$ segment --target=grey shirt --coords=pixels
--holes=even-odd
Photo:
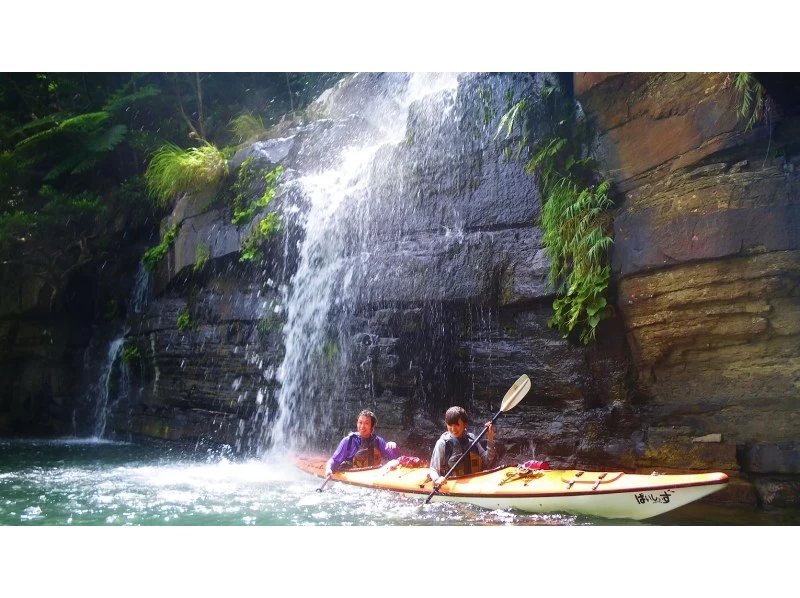
[[[449,432],[444,432],[437,441],[433,450],[430,462],[430,469],[429,474],[434,481],[448,472],[452,466],[456,463],[463,453],[460,443],[455,443],[453,452],[450,456],[449,461],[446,457],[446,445],[449,440],[455,437]],[[489,441],[488,446],[488,450],[484,449],[480,442],[475,445],[474,449],[480,456],[483,470],[487,469],[494,463],[496,456],[495,441]],[[466,432],[466,436],[468,440],[467,446],[471,445],[475,438],[473,434]]]

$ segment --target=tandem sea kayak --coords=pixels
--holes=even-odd
[[[729,480],[725,473],[659,474],[631,474],[618,471],[595,471],[540,469],[520,465],[500,467],[476,474],[446,480],[430,500],[468,503],[488,509],[514,509],[535,513],[559,512],[611,518],[647,519],[681,507],[725,488]],[[402,457],[379,467],[345,470],[334,473],[331,480],[356,486],[400,493],[405,496],[426,499],[434,492],[426,464],[414,458]],[[325,456],[300,456],[295,458],[295,464],[299,469],[324,479]]]

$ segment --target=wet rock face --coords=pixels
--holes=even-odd
[[[97,216],[94,230],[80,230],[86,236],[83,243],[71,243],[66,226],[64,235],[41,236],[24,248],[15,247],[0,258],[0,400],[0,435],[68,435],[77,433],[76,421],[86,414],[84,373],[88,367],[84,359],[94,339],[103,336],[103,327],[109,320],[122,318],[127,313],[134,272],[143,250],[140,240],[154,227],[147,208],[110,193],[102,198],[108,208]]]
[[[530,75],[473,75],[462,79],[458,95],[434,94],[410,106],[402,140],[380,147],[340,224],[344,250],[341,269],[349,274],[333,280],[339,301],[328,314],[330,333],[320,359],[303,366],[310,378],[297,402],[312,401],[321,407],[307,411],[307,439],[326,447],[351,428],[358,410],[371,406],[379,415],[381,432],[424,457],[443,429],[442,416],[449,405],[462,404],[477,422],[492,417],[509,386],[525,371],[536,381],[530,398],[502,423],[509,455],[529,452],[532,437],[540,437],[538,451],[570,463],[598,451],[577,441],[589,417],[596,442],[610,446],[612,435],[622,435],[612,452],[630,463],[638,441],[636,418],[627,406],[629,363],[619,324],[610,324],[607,340],[589,349],[565,339],[546,325],[551,313],[552,291],[545,282],[549,264],[535,222],[542,206],[535,178],[524,173],[521,161],[508,160],[494,137],[510,91],[518,98],[535,96],[542,80]],[[275,417],[280,386],[276,372],[283,356],[281,321],[268,336],[257,332],[266,315],[283,300],[279,290],[296,273],[298,248],[305,238],[303,222],[311,206],[299,181],[336,163],[348,143],[376,134],[388,112],[396,111],[393,89],[409,83],[407,78],[363,75],[327,95],[309,111],[320,119],[288,128],[280,136],[242,148],[232,162],[233,167],[248,158],[268,169],[279,163],[285,168],[276,203],[286,218],[285,237],[275,242],[266,261],[251,270],[237,265],[237,242],[248,232],[231,225],[210,196],[201,210],[191,198],[181,199],[168,224],[182,223],[174,247],[159,270],[158,296],[129,335],[144,355],[143,395],[127,416],[116,418],[116,425],[139,433],[175,437],[196,435],[203,417],[210,421],[208,435],[250,451],[270,437],[262,431]],[[200,274],[193,271],[198,244],[209,247],[210,263]],[[382,105],[382,117],[362,102],[366,86]],[[194,326],[180,331],[175,324],[183,310],[189,311]],[[605,435],[603,422],[614,420],[614,433]],[[158,426],[159,417],[172,421],[168,428]]]
[[[742,471],[757,473],[795,471],[800,422],[796,416],[800,362],[800,296],[797,292],[800,268],[800,190],[793,145],[796,141],[796,119],[773,109],[769,127],[763,123],[745,132],[745,120],[736,120],[737,93],[726,74],[577,74],[575,80],[577,97],[598,128],[603,166],[621,193],[614,225],[613,267],[619,290],[618,304],[637,374],[636,388],[651,413],[651,426],[721,433],[723,442],[738,444]]]

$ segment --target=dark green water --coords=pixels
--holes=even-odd
[[[399,526],[408,525],[437,526],[474,525],[620,526],[773,525],[796,525],[800,520],[798,511],[748,511],[719,508],[698,503],[646,521],[612,520],[563,514],[540,515],[509,511],[490,511],[468,505],[440,503],[423,504],[418,500],[331,483],[321,492],[315,492],[321,480],[297,470],[283,460],[237,460],[215,448],[191,447],[186,449],[85,439],[31,440],[0,440],[0,526]]]

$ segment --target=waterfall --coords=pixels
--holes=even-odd
[[[139,390],[132,387],[130,366],[121,359],[126,335],[130,331],[126,325],[122,331],[116,326],[98,331],[84,354],[84,368],[87,390],[84,396],[84,408],[80,419],[77,413],[73,412],[72,422],[73,434],[77,436],[82,429],[94,437],[101,438],[105,435],[109,415],[119,403],[130,402],[132,395]],[[142,314],[150,301],[150,273],[144,266],[144,262],[140,261],[133,288],[128,304],[131,312],[135,314]]]
[[[370,249],[366,242],[367,230],[362,226],[370,195],[367,184],[375,170],[388,170],[390,165],[378,163],[387,156],[386,147],[404,143],[411,106],[414,102],[433,94],[455,94],[458,84],[457,74],[414,74],[404,79],[405,85],[382,94],[366,94],[358,101],[358,115],[366,130],[351,137],[358,140],[342,150],[329,168],[303,175],[296,182],[308,207],[302,216],[304,233],[298,247],[299,260],[296,272],[283,290],[283,303],[287,318],[283,331],[285,356],[277,376],[280,382],[273,425],[264,427],[261,445],[290,449],[298,446],[316,429],[325,429],[331,409],[336,409],[335,385],[325,382],[324,369],[341,354],[339,324],[333,315],[348,308],[357,289],[350,288],[360,256],[368,256]],[[331,146],[330,152],[340,150]]]
[[[133,313],[141,314],[148,305],[150,297],[150,287],[151,275],[149,270],[145,266],[144,261],[140,261],[130,302]]]
[[[89,387],[88,395],[94,404],[92,435],[101,439],[105,433],[111,390],[112,373],[115,365],[122,352],[124,341],[124,333],[111,341],[97,377],[96,383]]]

